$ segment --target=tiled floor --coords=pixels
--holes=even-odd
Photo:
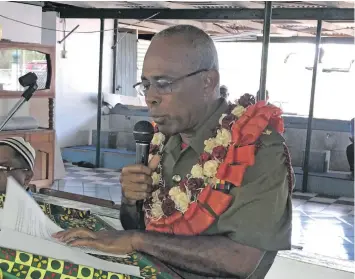
[[[333,198],[316,196],[315,194],[301,193],[296,192],[293,196],[293,227],[292,244],[299,246],[305,251],[342,259],[354,260],[354,198]]]
[[[65,179],[57,181],[53,184],[52,188],[57,190],[90,196],[114,201],[116,203],[121,203],[121,188],[119,180],[120,172],[115,170],[102,168],[96,169],[81,168],[68,163],[66,163],[65,166],[67,173]]]
[[[343,259],[354,260],[354,198],[341,198],[323,197],[312,194],[295,192],[293,196],[293,226],[292,245],[306,251],[322,255]],[[116,203],[120,203],[121,199],[121,190],[119,180],[119,171],[115,171],[110,169],[93,169],[79,168],[70,164],[66,164],[67,176],[64,180],[58,181],[53,185],[54,189],[95,197],[112,200]]]

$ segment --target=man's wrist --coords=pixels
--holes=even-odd
[[[144,237],[145,233],[142,231],[137,231],[139,230],[135,231],[134,230],[132,237],[132,246],[134,251],[142,251],[142,249],[144,242]]]
[[[135,202],[137,201],[128,199],[126,197],[122,196],[122,198],[121,203],[129,206],[133,206],[137,203]]]

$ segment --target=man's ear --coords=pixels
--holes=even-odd
[[[32,170],[29,170],[25,171],[25,178],[24,182],[25,186],[28,186],[30,183],[32,179],[34,174]]]
[[[204,77],[204,88],[206,93],[208,94],[215,93],[218,88],[219,82],[220,77],[218,71],[212,69],[207,72]]]

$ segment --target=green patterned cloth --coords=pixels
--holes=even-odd
[[[13,279],[17,278],[30,279],[100,279],[135,279],[135,276],[122,275],[95,269],[90,267],[82,266],[66,262],[27,253],[20,251],[16,251],[0,247],[0,279]],[[64,229],[82,227],[90,229],[94,231],[105,230],[111,228],[100,219],[97,218],[88,211],[82,211],[44,203],[39,203],[44,213],[59,226]],[[94,256],[108,261],[131,265],[139,266],[141,274],[144,278],[150,279],[173,279],[172,275],[160,271],[158,267],[141,254],[134,253],[127,258],[121,258],[93,255]],[[5,196],[0,194],[0,207],[2,209]]]

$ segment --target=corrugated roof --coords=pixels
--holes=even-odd
[[[177,9],[231,9],[242,8],[261,9],[264,7],[264,3],[260,1],[179,1],[114,1],[110,2],[106,1],[56,1],[54,2],[44,2],[54,5],[58,3],[86,8],[121,9],[149,9],[156,8]],[[263,26],[262,20],[173,20],[155,20],[153,16],[151,19],[142,21],[130,20],[118,20],[123,28],[140,29],[146,33],[150,31],[154,33],[172,25],[179,24],[191,24],[201,28],[210,34],[222,35],[225,34],[238,34],[241,32],[252,32],[259,37],[262,34]],[[315,29],[317,24],[316,20],[272,20],[271,31],[271,35],[292,36],[300,36],[305,37],[310,36],[314,36]],[[304,9],[323,8],[354,8],[355,1],[273,1],[273,8],[300,8]],[[325,36],[340,37],[354,37],[354,32],[355,26],[354,22],[327,22],[323,21],[323,32]]]

